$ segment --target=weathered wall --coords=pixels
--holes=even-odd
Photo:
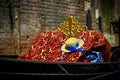
[[[115,3],[116,7],[115,5],[116,12],[115,10],[116,17],[120,17],[120,9],[119,11],[120,7],[120,0],[116,0]]]
[[[14,54],[14,40],[13,33],[12,32],[10,22],[11,24],[9,14],[9,9],[6,1],[2,0],[0,2],[0,54]]]
[[[40,32],[41,31],[47,29],[55,29],[58,24],[59,24],[64,21],[66,17],[70,15],[75,15],[78,20],[85,24],[86,17],[85,19],[86,14],[84,10],[84,1],[86,0],[20,0],[20,19],[20,39],[21,53],[23,53],[28,49],[30,45]],[[6,8],[3,10],[3,7],[0,7],[0,13],[2,13],[0,18],[2,18],[1,20],[5,21],[6,22],[4,26],[0,23],[2,25],[0,31],[1,29],[0,42],[0,54],[14,54],[14,33],[13,35],[14,31],[15,30],[11,31],[10,23],[7,23],[10,22],[8,11],[6,12],[5,10],[8,10],[8,7],[4,7]],[[3,17],[7,17],[9,18],[4,18],[3,20]],[[5,30],[9,30],[7,31],[3,31]],[[13,17],[15,17],[14,15]],[[4,30],[2,30],[3,28]],[[5,26],[6,25],[8,26]]]
[[[75,15],[78,20],[84,24],[86,24],[86,13],[84,10],[84,1],[86,0],[0,0],[0,54],[7,54],[11,55],[15,54],[15,42],[14,27],[12,26],[11,25],[9,10],[8,3],[7,1],[20,1],[19,5],[20,11],[20,19],[19,17],[20,23],[20,43],[21,49],[20,47],[21,53],[25,53],[29,48],[30,45],[37,36],[38,34],[39,36],[40,31],[47,29],[55,29],[57,25],[63,22],[68,15]],[[119,8],[120,8],[119,4],[119,0],[116,0],[116,7],[118,18],[120,15]],[[12,17],[16,17],[13,15],[12,13]],[[11,6],[14,7],[14,6],[15,5]],[[94,21],[93,23],[95,23]]]
[[[40,32],[42,30],[53,29],[57,28],[55,27],[66,19],[68,15],[75,15],[79,21],[83,22],[84,24],[85,22],[85,17],[84,4],[84,0],[21,0],[20,11],[21,11],[20,15],[21,14],[20,20],[21,24],[20,23],[21,33],[21,39],[22,53],[26,51],[30,43],[33,42],[33,41]]]

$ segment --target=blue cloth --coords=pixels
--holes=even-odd
[[[100,52],[95,51],[91,51],[90,54],[86,54],[86,53],[85,49],[80,47],[79,49],[79,43],[76,43],[75,45],[65,48],[71,52],[66,53],[66,55],[65,55],[60,59],[63,60],[66,58],[72,53],[76,51],[78,51],[82,52],[83,55],[85,59],[88,59],[88,62],[102,62],[102,53]]]
[[[67,57],[73,52],[77,51],[81,51],[82,52],[84,57],[86,57],[86,52],[84,48],[79,48],[79,44],[77,43],[74,45],[66,48],[71,51],[67,53],[65,53],[67,54],[60,59],[63,60]]]
[[[102,53],[100,52],[95,51],[91,51],[89,55],[86,57],[89,61],[90,62],[102,62]]]

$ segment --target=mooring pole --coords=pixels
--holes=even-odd
[[[90,31],[92,28],[92,24],[91,17],[90,10],[88,10],[86,16],[86,25]]]
[[[19,2],[20,4],[19,0],[17,0],[13,3],[15,3],[14,6],[14,39],[15,51],[15,55],[17,55],[21,53],[20,42],[20,9]]]

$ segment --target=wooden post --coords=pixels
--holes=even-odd
[[[98,26],[100,31],[102,32],[102,20],[100,16],[99,15],[98,22]]]
[[[14,40],[15,44],[14,42],[15,46],[15,55],[17,55],[21,53],[20,40],[20,8],[18,4],[19,4],[19,0],[16,0],[18,1],[13,3],[15,3],[14,8]],[[17,4],[17,5],[16,6],[16,4]]]
[[[92,24],[91,17],[90,10],[88,10],[86,16],[86,25],[90,31],[92,28]]]

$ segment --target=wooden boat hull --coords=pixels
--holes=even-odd
[[[77,63],[69,62],[49,62],[37,61],[21,60],[10,58],[0,58],[0,75],[1,75],[0,80],[7,80],[5,79],[12,80],[16,80],[20,79],[24,80],[28,79],[30,80],[34,80],[38,79],[38,78],[43,80],[46,79],[58,80],[67,80],[65,79],[72,80],[70,79],[74,80],[79,79],[84,80],[88,79],[91,80],[108,80],[110,77],[110,80],[118,80],[120,79],[119,74],[120,76],[120,63],[118,62],[112,62],[94,63],[89,63],[75,62]]]

